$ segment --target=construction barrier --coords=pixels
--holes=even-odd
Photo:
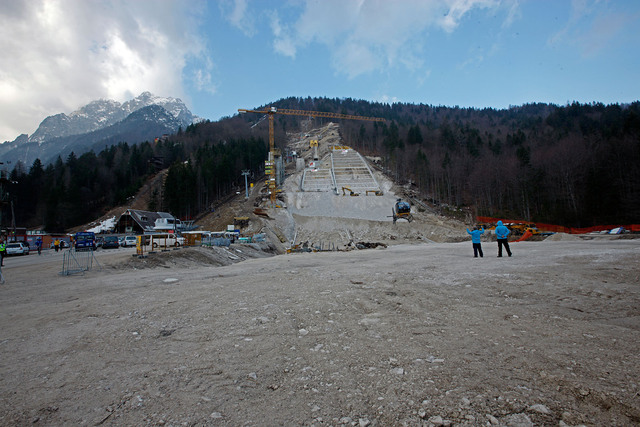
[[[65,276],[74,274],[83,273],[93,268],[95,264],[101,270],[101,266],[95,257],[93,250],[86,250],[76,251],[75,248],[71,248],[63,252],[63,261],[62,270],[59,274]]]
[[[590,227],[576,228],[536,222],[535,224],[539,231],[560,232],[570,234],[585,234],[595,232],[607,231],[622,227],[633,232],[640,232],[640,224],[622,225],[603,225]],[[529,223],[529,221],[494,218],[493,217],[477,216],[476,218],[478,222],[487,223],[497,223],[497,221],[501,221],[506,224],[511,223],[519,224],[524,223]]]

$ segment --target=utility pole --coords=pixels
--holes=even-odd
[[[250,171],[248,170],[243,170],[242,172],[242,176],[243,174],[245,178],[245,199],[247,199],[249,198],[248,187],[248,178],[247,178],[250,173]]]
[[[0,170],[0,227],[2,226],[4,206],[9,204],[8,184],[9,184],[8,174],[9,173],[3,170]],[[4,165],[4,162],[0,162],[0,165]]]

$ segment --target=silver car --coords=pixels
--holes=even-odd
[[[29,253],[29,246],[22,242],[11,242],[13,243],[8,243],[6,246],[6,255],[28,255]]]
[[[125,236],[124,239],[122,246],[128,247],[137,245],[137,237],[135,236]]]

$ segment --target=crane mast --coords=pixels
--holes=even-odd
[[[257,113],[267,115],[269,122],[269,157],[265,164],[265,172],[269,177],[268,186],[270,193],[271,206],[275,206],[276,196],[275,145],[274,126],[274,118],[275,114],[315,117],[334,118],[340,119],[361,120],[384,122],[386,120],[381,118],[335,113],[303,110],[287,109],[272,107],[268,107],[261,110],[247,109],[238,109],[238,113]]]

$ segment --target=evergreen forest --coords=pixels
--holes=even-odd
[[[395,103],[391,104],[345,99],[290,97],[268,105],[280,108],[329,112],[385,118],[385,122],[342,120],[340,126],[343,142],[365,155],[379,157],[384,171],[399,184],[406,184],[421,198],[436,205],[470,208],[474,214],[577,227],[611,224],[640,224],[640,102],[624,105],[595,103],[560,106],[538,103],[502,109],[480,109]],[[264,175],[264,161],[267,156],[268,127],[266,119],[252,128],[261,118],[258,114],[245,114],[192,125],[161,141],[131,145],[124,141],[100,151],[74,154],[44,166],[38,159],[31,165],[16,164],[10,172],[8,190],[11,203],[3,207],[2,226],[6,227],[10,216],[15,215],[17,226],[42,227],[51,233],[93,221],[113,206],[124,206],[143,184],[162,169],[168,168],[162,193],[154,195],[148,209],[168,211],[181,218],[193,218],[244,186],[243,170],[250,170],[254,180]],[[301,132],[308,126],[308,117],[275,115],[276,146],[283,146],[287,134]],[[331,120],[315,118],[309,126],[317,127]]]

